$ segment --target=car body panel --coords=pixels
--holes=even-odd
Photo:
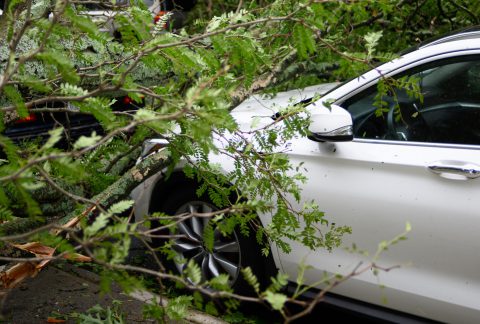
[[[458,161],[480,161],[480,150],[370,143],[356,141],[347,143],[301,143],[291,156],[293,163],[304,162],[309,182],[303,187],[304,199],[314,199],[326,213],[328,219],[340,225],[352,226],[352,235],[346,236],[343,245],[348,247],[355,243],[358,248],[366,250],[373,256],[380,241],[392,239],[404,230],[406,222],[411,222],[412,230],[407,239],[383,253],[378,264],[383,267],[402,266],[387,273],[381,273],[378,278],[369,272],[351,279],[345,284],[347,288],[350,282],[362,281],[362,290],[356,289],[349,290],[341,286],[339,290],[347,296],[378,304],[382,304],[380,283],[386,286],[385,294],[394,296],[401,291],[415,305],[420,316],[426,315],[430,299],[460,305],[451,319],[447,317],[451,313],[441,314],[443,309],[432,309],[427,317],[450,322],[456,318],[458,312],[466,312],[470,308],[478,308],[480,297],[480,283],[477,239],[480,222],[476,197],[480,192],[480,182],[473,180],[453,180],[443,178],[429,171],[426,167],[433,162],[452,158],[452,149]],[[361,260],[368,262],[369,258],[361,257],[343,250],[337,250],[332,253],[320,250],[314,252],[294,243],[294,253],[280,255],[284,271],[295,278],[300,262],[305,262],[314,268],[308,272],[307,283],[312,284],[321,279],[324,272],[347,274],[355,268]],[[397,310],[414,313],[410,307],[401,307]],[[387,305],[399,305],[390,300]]]

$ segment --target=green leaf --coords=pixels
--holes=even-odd
[[[10,200],[7,196],[5,192],[4,188],[0,187],[0,206],[9,206],[10,202]]]
[[[205,306],[205,312],[210,315],[219,317],[219,313],[215,305],[212,301],[209,301]]]
[[[19,4],[21,4],[25,2],[25,0],[12,0],[8,2],[7,11],[10,14],[15,7]],[[2,8],[1,8],[2,10],[4,9]]]
[[[134,119],[140,121],[152,120],[153,119],[157,117],[157,115],[154,111],[147,109],[140,109],[138,110],[137,110],[134,116]]]
[[[166,312],[169,318],[173,319],[174,320],[180,320],[184,318],[187,314],[188,309],[192,304],[193,296],[187,296],[183,295],[185,296],[181,296],[171,299],[170,300],[166,308]]]
[[[15,106],[18,114],[21,118],[26,118],[29,114],[28,109],[27,109],[22,96],[20,92],[14,86],[10,85],[6,85],[3,89],[3,91],[8,99],[12,101],[12,102]]]
[[[52,91],[52,89],[50,85],[45,83],[45,81],[40,79],[36,76],[28,75],[18,75],[19,79],[28,87],[34,91],[47,94]]]
[[[108,214],[101,213],[100,215],[96,217],[93,223],[85,228],[84,233],[86,237],[91,237],[97,233],[108,224],[108,222],[112,215],[107,213]]]
[[[46,143],[42,146],[42,149],[47,149],[51,148],[61,140],[64,129],[61,127],[48,131],[50,132],[48,132],[50,136]]]
[[[295,48],[297,49],[298,55],[301,59],[307,59],[309,54],[315,53],[315,46],[314,39],[312,31],[308,29],[304,26],[299,24],[295,24],[293,31],[293,37]]]
[[[124,200],[114,204],[109,208],[108,213],[115,214],[120,214],[133,206],[134,202],[133,200]]]
[[[199,284],[201,281],[202,276],[200,268],[193,260],[190,260],[187,265],[184,271],[185,276],[191,281],[195,284]]]
[[[230,290],[229,283],[229,276],[226,274],[221,274],[213,278],[209,281],[209,285],[214,289],[219,290]]]
[[[125,45],[131,45],[133,46],[139,44],[139,41],[142,41],[146,39],[151,38],[150,29],[150,24],[146,23],[152,20],[151,13],[147,10],[143,10],[136,6],[133,6],[128,8],[123,14],[119,14],[115,15],[114,20],[115,18],[116,31],[120,32],[122,37],[123,43]]]
[[[130,235],[123,235],[119,241],[115,242],[112,246],[112,255],[109,261],[110,264],[120,264],[124,262],[126,257],[127,257],[130,249],[131,239]]]
[[[18,153],[19,151],[18,147],[16,146],[10,138],[0,135],[0,146],[5,154],[7,155],[7,158],[10,165],[18,165],[21,160],[21,159]]]
[[[11,210],[4,206],[1,206],[0,204],[0,221],[8,221],[12,219],[13,218],[13,214]]]
[[[45,183],[40,181],[23,181],[22,183],[21,181],[21,186],[26,189],[30,191],[38,190],[39,189],[44,187],[45,185]]]
[[[57,51],[55,52],[48,51],[44,51],[36,55],[36,57],[44,62],[44,63],[52,65],[56,67],[64,80],[71,84],[77,83],[80,79],[75,70],[72,61],[67,58]]]
[[[406,226],[405,230],[406,232],[410,232],[412,229],[412,227],[410,222],[406,222]]]
[[[270,287],[269,288],[270,291],[275,292],[279,291],[280,290],[288,284],[288,278],[289,278],[288,274],[287,274],[280,272],[279,272],[275,278],[272,277],[271,279],[272,283]]]
[[[211,221],[208,221],[208,222],[204,228],[203,233],[203,239],[205,247],[208,251],[213,251],[214,241],[214,229]]]
[[[270,303],[273,309],[281,311],[285,304],[287,300],[287,296],[283,294],[278,293],[274,293],[270,291],[266,291],[265,299]]]
[[[90,137],[83,136],[83,135],[75,142],[73,147],[77,150],[80,149],[92,146],[98,142],[102,137],[98,135],[97,136],[95,130]]]
[[[60,90],[61,94],[68,96],[84,96],[88,94],[88,91],[78,86],[67,83],[64,83],[60,84]]]
[[[37,216],[42,214],[42,212],[39,205],[32,197],[31,193],[24,189],[22,185],[17,183],[15,187],[19,195],[19,201],[21,201],[24,205],[24,207],[26,211],[29,216]]]
[[[73,11],[71,7],[67,7],[64,12],[65,16],[69,18],[74,26],[83,32],[87,33],[91,38],[96,39],[100,41],[106,41],[108,38],[106,33],[100,31],[97,25],[90,19],[82,15],[78,15]]]
[[[379,32],[370,32],[365,35],[364,38],[366,42],[366,47],[368,55],[368,57],[371,57],[374,53],[380,39],[382,37],[383,33],[382,31],[377,31]]]
[[[253,273],[251,268],[250,267],[246,267],[241,270],[244,278],[250,286],[254,289],[257,294],[259,294],[260,290],[260,286],[257,278]]]
[[[0,133],[3,133],[5,129],[4,116],[4,115],[3,111],[0,111]]]
[[[107,129],[111,129],[116,126],[116,117],[113,113],[110,106],[113,103],[108,98],[90,97],[83,102],[79,102],[76,104],[82,112],[90,113],[101,123],[103,127]]]

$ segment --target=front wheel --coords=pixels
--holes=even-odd
[[[252,229],[248,237],[236,229],[229,235],[222,234],[208,215],[213,215],[218,209],[207,196],[198,197],[193,189],[188,189],[178,193],[174,193],[168,197],[158,211],[171,215],[184,215],[188,218],[178,224],[176,232],[170,231],[170,235],[181,236],[171,240],[173,250],[177,253],[177,258],[170,262],[165,263],[168,269],[181,274],[191,259],[200,267],[203,281],[209,280],[221,274],[227,274],[229,278],[229,284],[236,293],[252,295],[253,290],[244,279],[241,273],[242,268],[250,267],[259,280],[260,285],[264,288],[268,284],[270,276],[274,275],[276,271],[272,256],[265,257],[261,253],[261,247],[255,239],[255,234]],[[206,226],[212,226],[210,234],[213,230],[213,246],[208,247],[204,236]],[[190,217],[191,214],[204,214],[197,217]],[[165,241],[157,241],[157,245],[165,243]]]
[[[173,261],[179,273],[183,272],[189,260],[192,260],[201,267],[203,280],[209,280],[221,274],[227,274],[232,285],[238,280],[242,263],[242,251],[239,239],[235,232],[225,237],[217,228],[213,229],[213,248],[208,248],[203,236],[206,228],[209,224],[209,217],[192,217],[178,224],[178,234],[185,236],[182,238],[177,238],[172,241],[172,247],[180,257]],[[217,210],[215,206],[207,202],[196,200],[190,201],[179,207],[175,214],[176,215],[195,213],[209,214]]]

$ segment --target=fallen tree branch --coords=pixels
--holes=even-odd
[[[235,108],[238,105],[254,93],[265,89],[268,87],[272,86],[279,82],[278,77],[286,68],[289,65],[297,58],[297,50],[293,50],[286,55],[284,59],[280,62],[270,71],[266,73],[261,76],[256,80],[252,84],[249,88],[240,88],[235,91],[232,95],[231,109]]]
[[[90,199],[95,202],[95,205],[88,205],[80,215],[75,211],[62,218],[59,222],[65,229],[75,227],[81,219],[89,215],[98,206],[107,206],[113,203],[126,198],[135,187],[150,177],[165,168],[169,164],[168,154],[164,149],[148,157],[127,172],[119,179],[100,194]],[[35,276],[41,268],[38,268],[41,262],[21,262],[15,264],[7,270],[0,273],[0,281],[3,289],[14,287],[29,277]],[[18,219],[0,225],[0,234],[5,235],[7,229],[9,235],[17,233],[21,230],[35,230],[41,223],[33,222],[28,219]],[[59,229],[54,232],[55,236],[61,234],[63,229]]]

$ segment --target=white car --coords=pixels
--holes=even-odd
[[[380,264],[385,267],[401,265],[400,268],[375,276],[369,272],[355,277],[335,288],[332,303],[395,322],[424,319],[456,323],[478,323],[480,319],[480,199],[480,156],[480,32],[468,31],[442,38],[422,46],[333,89],[308,107],[312,113],[311,136],[292,141],[289,154],[293,164],[304,162],[309,180],[303,187],[304,199],[315,199],[330,220],[352,227],[352,234],[345,237],[343,245],[350,246],[353,242],[361,249],[375,252],[379,242],[391,239],[403,231],[407,222],[413,227],[406,240],[392,247],[381,256]],[[257,256],[251,242],[236,236],[230,240],[219,238],[212,253],[202,249],[201,238],[203,222],[197,218],[181,225],[180,231],[191,239],[175,241],[177,251],[186,257],[198,261],[207,277],[223,271],[231,274],[234,286],[239,279],[238,269]],[[135,190],[133,195],[137,200],[136,214],[140,216],[158,210],[173,213],[196,210],[206,212],[216,208],[211,204],[196,197],[192,182],[185,179],[180,170],[165,182],[160,174]],[[272,246],[274,266],[295,279],[302,260],[314,267],[306,273],[306,284],[313,284],[326,272],[348,274],[362,258],[343,249],[311,251],[299,244],[293,244],[293,252],[286,254]],[[265,116],[264,123],[271,123],[272,110],[288,105],[291,96],[302,100],[331,89],[334,85],[329,84],[280,94],[271,100],[255,95],[231,112],[242,126],[251,127],[253,116]],[[424,100],[406,95],[402,89],[396,89],[397,99],[393,99],[391,91],[383,95],[386,104],[384,114],[377,118],[375,102],[377,83],[385,77],[404,77],[416,77]],[[268,215],[258,215],[264,225],[270,222]],[[333,103],[329,109],[324,106],[325,102]],[[225,171],[232,167],[225,162]]]

